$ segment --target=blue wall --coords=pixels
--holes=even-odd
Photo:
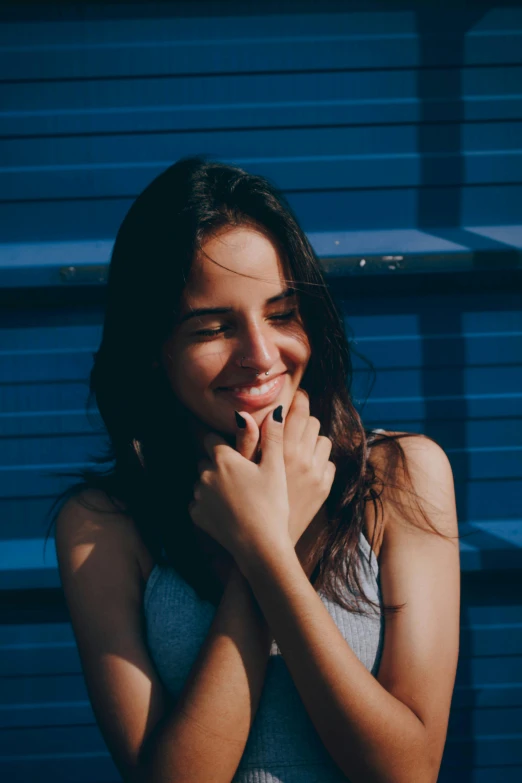
[[[49,473],[85,464],[104,445],[97,416],[86,417],[87,378],[103,320],[103,279],[115,231],[134,197],[160,171],[183,154],[204,153],[271,177],[286,193],[317,250],[345,316],[354,349],[375,363],[376,379],[357,355],[354,396],[368,426],[428,433],[444,447],[454,468],[461,533],[462,599],[461,655],[441,781],[513,783],[522,773],[522,518],[522,298],[520,290],[522,235],[522,9],[516,4],[283,2],[276,3],[166,3],[132,6],[36,6],[0,8],[0,258],[0,774],[8,780],[109,781],[118,780],[92,715],[59,586],[52,542],[42,558],[45,511],[63,484]]]

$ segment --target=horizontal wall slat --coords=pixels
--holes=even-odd
[[[22,437],[38,435],[54,435],[73,436],[94,435],[103,438],[102,422],[99,416],[87,418],[84,410],[68,411],[63,409],[55,411],[44,411],[34,414],[27,413],[5,414],[0,414],[0,437]]]
[[[253,29],[257,36],[273,36],[275,31],[288,30],[295,36],[325,35],[333,30],[339,34],[376,37],[413,34],[418,31],[418,16],[410,10],[399,7],[390,7],[386,12],[372,4],[367,9],[341,13],[330,10],[324,13],[285,13],[284,3],[275,19],[273,14],[245,13],[234,15],[231,7],[227,14],[187,16],[169,14],[167,10],[162,13],[153,13],[148,9],[132,8],[132,13],[125,13],[122,21],[99,13],[95,19],[85,17],[78,20],[66,19],[61,15],[59,24],[44,17],[34,22],[26,12],[23,22],[4,20],[0,34],[0,46],[33,48],[40,42],[50,46],[104,46],[146,41],[152,37],[159,41],[177,39],[198,42],[211,41],[229,37],[232,31],[243,38],[251,39]],[[438,9],[427,7],[420,18],[437,22],[436,28],[444,32],[444,20],[450,19],[456,29],[468,30],[478,37],[497,36],[513,30],[522,30],[522,14],[519,8],[511,6],[484,8],[480,14],[468,8],[446,6],[443,18]]]
[[[27,83],[21,91],[17,85],[0,83],[0,136],[27,136],[155,131],[252,127],[268,128],[306,125],[416,123],[425,121],[427,110],[419,95],[419,71],[382,71],[359,72],[272,74],[215,77],[146,79],[40,83]],[[507,68],[437,69],[430,84],[429,113],[440,122],[520,119],[522,115],[521,67],[513,66]],[[462,98],[450,98],[456,80],[461,80]],[[429,86],[423,76],[424,90]]]
[[[417,228],[419,218],[419,191],[414,188],[365,189],[322,191],[307,187],[304,192],[285,191],[289,202],[307,231],[355,231],[391,230]],[[77,241],[79,237],[96,240],[114,236],[133,199],[119,194],[115,198],[51,200],[45,192],[41,198],[31,201],[7,201],[0,204],[0,226],[2,242],[53,241],[57,239]],[[522,185],[509,183],[502,185],[459,186],[459,212],[463,226],[519,224],[520,220],[519,204],[522,197]],[[440,205],[451,203],[455,196],[455,189],[449,187],[423,188],[421,198],[424,205],[432,205],[431,225],[434,233],[449,233],[441,224],[445,217],[440,212]],[[392,244],[392,236],[386,252],[404,249]]]
[[[456,153],[484,156],[488,153],[520,153],[520,135],[521,121],[504,121],[483,123],[459,123],[457,142],[455,124],[432,122],[421,127],[406,125],[387,127],[385,134],[382,127],[305,128],[298,127],[290,129],[251,129],[239,132],[233,130],[208,132],[204,130],[183,134],[161,133],[152,138],[150,134],[135,133],[130,136],[98,135],[75,136],[60,138],[5,139],[2,144],[2,161],[19,170],[32,168],[36,171],[75,165],[79,171],[90,167],[128,164],[129,168],[153,165],[156,160],[170,160],[176,151],[213,147],[216,153],[237,159],[252,158],[252,164],[263,163],[264,158],[279,159],[286,163],[297,157],[314,158],[338,155],[341,159],[357,161],[367,156],[379,156],[383,160],[397,156],[412,156],[416,153],[442,157]],[[278,177],[279,187],[289,188],[284,167]],[[383,186],[387,181],[383,178],[379,184]],[[321,181],[314,179],[314,183],[321,185]]]
[[[51,780],[55,783],[112,783],[121,783],[121,779],[112,760],[109,755],[108,751],[100,751],[83,753],[76,753],[65,750],[60,753],[52,754],[23,754],[19,757],[12,757],[5,760],[0,759],[0,773],[6,780],[18,783],[32,783],[36,780]]]
[[[485,686],[481,685],[474,686],[460,683],[456,683],[453,695],[452,704],[452,710],[464,709],[469,710],[482,708],[486,709],[499,706],[520,706],[522,703],[522,687],[519,683],[498,684]]]
[[[131,197],[142,190],[178,158],[186,155],[204,153],[224,162],[239,166],[273,181],[278,177],[287,191],[306,190],[312,180],[317,190],[364,189],[384,189],[430,187],[489,186],[501,183],[503,188],[510,184],[518,185],[522,178],[522,153],[502,150],[494,154],[443,153],[435,155],[410,153],[385,155],[377,161],[369,156],[350,157],[344,153],[315,154],[311,151],[302,157],[292,156],[289,149],[279,157],[273,156],[269,148],[264,159],[258,158],[254,152],[255,140],[252,144],[252,157],[231,157],[230,152],[224,153],[213,139],[208,146],[191,138],[189,147],[178,140],[172,145],[170,154],[151,162],[137,163],[132,152],[122,163],[70,163],[8,169],[4,166],[0,171],[0,185],[3,192],[9,194],[10,200],[23,201],[81,198]],[[329,139],[321,139],[316,143],[328,150]],[[119,148],[129,146],[122,138]],[[350,142],[347,138],[342,147],[347,148]],[[338,223],[336,229],[344,224]]]
[[[522,123],[500,122],[481,125],[461,123],[457,145],[454,126],[437,125],[425,126],[420,137],[416,126],[388,126],[385,134],[380,127],[358,127],[280,130],[215,131],[211,133],[193,131],[187,134],[160,134],[154,138],[152,160],[150,135],[70,137],[4,141],[1,149],[4,163],[0,171],[0,186],[13,200],[26,199],[123,196],[130,196],[140,191],[178,157],[204,151],[218,159],[245,167],[250,171],[277,181],[282,190],[307,189],[312,181],[315,189],[417,187],[506,183],[519,183],[522,178],[520,139]]]
[[[49,378],[45,382],[27,383],[18,382],[10,384],[0,384],[0,404],[2,412],[6,417],[23,412],[33,416],[41,411],[59,412],[85,410],[88,399],[88,378],[84,376],[81,380],[65,383]]]
[[[468,783],[490,783],[494,780],[497,783],[519,783],[520,777],[522,773],[522,766],[518,765],[502,766],[488,766],[481,768],[471,767],[471,762],[468,761],[452,768],[442,766],[438,781],[438,783],[462,783],[463,779]]]
[[[418,335],[412,330],[410,335],[403,337],[391,335],[377,340],[366,339],[359,336],[354,343],[355,350],[373,363],[377,370],[398,367],[461,367],[463,362],[468,366],[486,365],[492,368],[496,365],[515,364],[520,362],[522,355],[522,330],[518,333],[469,334],[465,332],[446,335],[442,334]],[[364,370],[365,363],[356,356],[354,365]]]
[[[470,482],[466,484],[456,486],[457,500],[457,507],[464,510],[460,514],[471,521],[477,520],[510,519],[515,521],[520,520],[520,501],[522,490],[522,480],[510,480],[497,480]]]
[[[57,675],[81,673],[81,668],[78,653],[74,641],[43,645],[26,648],[14,645],[10,648],[0,648],[0,671],[3,676],[21,676],[34,674]]]
[[[67,725],[95,725],[95,718],[89,701],[73,702],[69,700],[59,703],[54,703],[21,705],[15,703],[4,708],[0,707],[0,729],[15,728],[26,728],[37,725],[44,727]]]
[[[4,35],[11,33],[10,45],[0,48],[0,72],[8,79],[81,79],[97,77],[136,77],[147,75],[258,72],[329,69],[399,68],[518,63],[522,62],[522,25],[513,13],[509,26],[502,30],[468,30],[473,17],[458,11],[452,14],[451,24],[443,25],[439,16],[430,15],[436,29],[424,29],[421,36],[415,28],[419,18],[412,12],[397,14],[386,32],[369,31],[368,26],[374,14],[368,14],[365,33],[357,33],[357,20],[353,14],[327,14],[319,21],[319,15],[301,15],[301,31],[296,30],[296,16],[279,15],[267,25],[267,17],[229,17],[226,29],[203,27],[210,19],[198,19],[202,26],[191,40],[184,39],[179,20],[165,20],[148,29],[153,40],[146,41],[144,30],[126,25],[103,26],[105,35],[101,41],[86,40],[84,23],[68,26],[72,34],[67,42],[53,40],[60,25],[42,24],[29,44],[13,44],[20,33],[20,25],[4,25]],[[430,45],[435,35],[439,46]],[[60,39],[65,30],[59,29]]]
[[[0,705],[5,709],[11,704],[19,703],[27,705],[38,703],[60,703],[69,700],[77,703],[85,701],[88,697],[84,678],[80,673],[72,674],[62,674],[58,676],[47,675],[39,675],[37,662],[36,660],[34,673],[29,677],[6,677],[2,679],[2,686],[0,690]]]
[[[40,351],[55,351],[62,353],[68,350],[75,352],[84,350],[94,352],[97,348],[102,335],[102,324],[84,325],[69,324],[66,330],[60,329],[49,323],[33,327],[29,325],[21,327],[10,326],[6,314],[4,314],[4,323],[0,322],[0,357],[5,352],[9,354],[20,352],[31,358]],[[20,319],[19,311],[16,318]],[[31,313],[26,313],[29,318]],[[69,313],[63,313],[67,317]],[[34,309],[32,313],[34,319]]]
[[[451,714],[447,733],[455,740],[459,738],[468,738],[476,735],[480,736],[485,735],[522,734],[522,707],[514,707],[502,709],[496,708],[473,710],[454,710]]]
[[[47,529],[46,516],[55,498],[53,495],[28,497],[24,495],[10,499],[0,498],[0,518],[4,523],[1,528],[3,540],[12,535],[21,540],[25,538],[33,539],[42,538],[46,535]]]
[[[29,465],[39,465],[44,472],[46,464],[75,464],[86,460],[88,455],[99,453],[103,447],[103,439],[97,433],[87,434],[79,434],[71,432],[65,435],[59,434],[49,437],[34,438],[4,437],[2,441],[4,448],[0,449],[0,471],[6,469],[9,473],[19,464],[23,470]]]
[[[405,389],[411,399],[422,398],[426,400],[449,399],[459,399],[471,405],[473,401],[486,398],[498,400],[509,395],[516,397],[522,388],[522,365],[495,367],[494,373],[487,367],[462,366],[458,369],[449,366],[444,372],[428,366],[422,372],[408,369],[381,369],[372,388],[372,398],[381,399],[386,397],[391,400],[398,399],[405,396]],[[364,392],[365,373],[355,374],[360,380],[354,382],[355,397]]]
[[[509,625],[502,625],[496,629],[487,626],[479,628],[461,626],[461,643],[459,653],[461,657],[488,655],[522,655],[522,622]],[[521,619],[522,621],[522,609],[520,609]]]
[[[36,728],[32,727],[0,731],[0,770],[2,761],[14,756],[27,756],[44,754],[48,757],[63,752],[66,747],[69,753],[101,753],[106,752],[106,747],[96,726],[67,727],[46,727]],[[31,749],[28,754],[27,748]]]
[[[447,738],[444,754],[445,762],[450,768],[452,765],[463,768],[463,759],[469,758],[467,768],[470,768],[472,758],[473,768],[488,767],[501,761],[504,766],[522,765],[522,735],[514,732],[505,737],[477,736],[472,739],[457,739]]]
[[[435,423],[429,420],[408,421],[392,420],[381,420],[379,424],[375,423],[375,427],[396,432],[412,432],[421,433],[429,437],[431,432],[439,444],[447,451],[453,448],[480,448],[494,445],[499,446],[515,445],[519,443],[520,429],[522,422],[520,418],[503,417],[497,416],[496,418],[486,419],[462,419],[457,426],[455,420],[439,420]],[[365,419],[366,426],[372,429],[372,422]]]
[[[378,422],[385,418],[406,421],[410,417],[415,420],[422,419],[435,421],[439,419],[454,419],[460,422],[464,411],[470,418],[492,418],[501,406],[504,415],[517,418],[522,416],[522,394],[512,393],[490,395],[486,397],[469,395],[465,397],[460,394],[448,394],[437,396],[431,395],[427,398],[419,395],[406,395],[400,398],[386,395],[381,397],[375,395],[375,389],[367,400],[367,389],[360,389],[360,397],[356,398],[359,406],[364,405],[365,418],[369,421]]]

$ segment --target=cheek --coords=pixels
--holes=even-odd
[[[296,358],[303,363],[307,363],[311,355],[311,346],[308,337],[304,331],[296,331],[293,336],[293,348]]]
[[[188,352],[178,357],[176,375],[179,379],[180,385],[185,388],[189,386],[194,389],[204,390],[214,379],[221,371],[224,363],[223,358],[219,353],[209,348],[194,352]]]

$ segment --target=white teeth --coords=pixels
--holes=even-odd
[[[270,389],[274,387],[276,383],[276,379],[261,386],[257,387],[237,387],[230,390],[235,393],[253,395],[253,396],[260,395],[267,392]]]

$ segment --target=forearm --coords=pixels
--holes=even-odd
[[[147,783],[230,783],[241,759],[260,698],[271,644],[273,638],[247,582],[238,569],[234,566],[211,627],[173,711],[163,720],[148,759],[145,777]]]
[[[346,776],[354,783],[422,783],[436,779],[436,774],[430,766],[425,727],[417,716],[402,702],[385,689],[360,661],[346,642],[320,598],[304,574],[293,549],[282,551],[269,551],[256,561],[241,565],[276,640],[305,707],[329,753]]]

